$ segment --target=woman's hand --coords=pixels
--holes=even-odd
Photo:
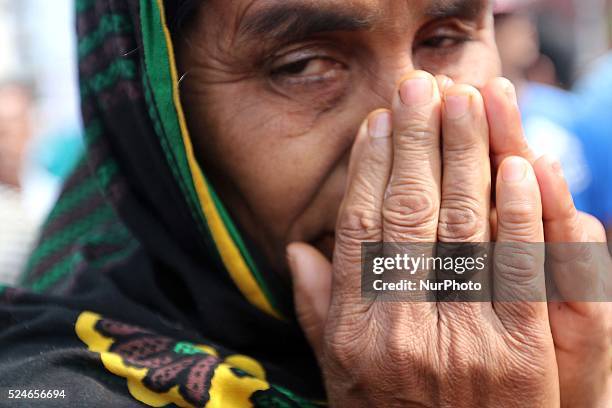
[[[547,243],[592,243],[583,245],[551,245],[548,254],[553,276],[563,292],[565,284],[570,284],[569,294],[560,293],[571,301],[549,303],[549,317],[555,346],[560,378],[561,401],[563,407],[612,407],[612,304],[600,301],[612,299],[612,261],[605,245],[591,244],[606,242],[605,230],[599,221],[589,215],[577,212],[559,163],[545,156],[536,160],[524,137],[514,88],[509,81],[499,78],[490,82],[482,91],[490,126],[491,154],[494,170],[506,157],[514,155],[523,157],[533,164],[542,196],[544,236]],[[584,284],[601,283],[604,294],[588,293],[580,300],[576,295]],[[584,289],[593,292],[596,287],[592,286]],[[586,303],[590,296],[595,301]]]
[[[351,158],[347,191],[339,215],[332,265],[313,248],[304,244],[289,246],[288,255],[294,281],[296,306],[300,322],[319,359],[331,406],[559,406],[559,391],[557,365],[546,302],[482,303],[378,302],[361,297],[361,243],[366,241],[405,242],[486,242],[491,240],[489,219],[491,178],[489,155],[489,131],[483,99],[477,89],[464,85],[448,85],[443,103],[436,80],[427,73],[416,71],[402,81],[391,111],[378,111],[371,114],[359,132]],[[497,222],[496,234],[498,242],[543,242],[544,236],[540,190],[535,172],[526,159],[508,156],[499,167],[496,186]],[[528,262],[518,257],[495,257],[493,279],[494,290],[519,290],[526,281],[544,291],[543,254],[532,254]]]

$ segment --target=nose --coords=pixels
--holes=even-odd
[[[346,128],[346,137],[342,138],[343,142],[340,147],[347,155],[345,163],[348,163],[348,156],[360,125],[368,114],[378,109],[390,109],[395,95],[398,91],[401,79],[416,69],[410,52],[396,50],[389,51],[383,55],[372,59],[377,61],[368,65],[356,86],[351,105],[353,109],[347,118],[351,126]]]
[[[377,104],[372,110],[379,108],[390,108],[395,93],[398,89],[402,78],[416,69],[410,52],[401,52],[391,53],[380,60],[376,67],[373,68],[374,72],[370,74],[369,89],[373,96],[372,102]]]

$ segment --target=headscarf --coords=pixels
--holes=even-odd
[[[70,384],[78,384],[69,398],[91,407],[91,398],[105,400],[104,406],[122,406],[127,400],[151,406],[212,407],[308,407],[324,398],[317,363],[294,317],[289,287],[266,264],[233,221],[197,162],[182,110],[171,37],[166,20],[165,5],[175,12],[181,0],[86,0],[76,0],[80,89],[87,154],[67,183],[44,228],[38,248],[33,252],[22,288],[0,288],[0,387],[18,386],[26,380],[40,388],[71,371]]]

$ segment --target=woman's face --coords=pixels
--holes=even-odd
[[[479,86],[500,73],[499,60],[494,39],[493,22],[489,0],[207,0],[183,31],[176,46],[180,73],[184,74],[180,86],[190,130],[202,164],[235,219],[279,271],[284,269],[286,244],[297,240],[311,243],[331,255],[336,217],[345,187],[348,159],[357,130],[368,113],[378,108],[388,108],[399,79],[414,68],[449,76],[454,80]]]

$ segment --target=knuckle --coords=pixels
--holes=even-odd
[[[397,127],[396,134],[400,141],[404,141],[404,143],[399,143],[395,148],[407,148],[407,146],[412,146],[416,143],[427,144],[431,143],[432,145],[437,139],[437,132],[434,127],[432,127],[426,114],[422,113],[417,113],[415,112],[409,120],[402,121]]]
[[[357,241],[359,242],[368,240],[375,241],[379,240],[381,232],[380,215],[375,209],[368,209],[357,205],[353,205],[344,209],[341,213],[338,222],[336,233],[339,239],[343,241]]]
[[[485,226],[485,216],[480,216],[472,204],[464,202],[443,203],[440,211],[438,227],[438,236],[441,241],[452,241],[475,242],[481,241],[484,236]]]
[[[541,220],[541,216],[536,204],[531,202],[519,200],[514,200],[502,204],[498,209],[498,216],[499,230],[518,238],[526,238],[533,237],[539,228],[539,223]]]
[[[481,157],[486,144],[475,132],[461,132],[465,134],[458,138],[456,134],[448,135],[444,135],[443,143],[446,160],[451,160],[455,163],[459,163],[466,167],[476,167],[479,165],[479,161],[474,159]]]
[[[539,252],[530,247],[526,247],[527,244],[504,244],[495,254],[495,267],[498,277],[507,283],[523,287],[531,285],[538,279],[540,270],[543,265],[543,261],[539,255]]]
[[[437,207],[430,195],[423,192],[415,192],[410,193],[392,194],[387,197],[383,206],[383,220],[385,232],[420,235],[429,235],[430,231],[437,221]]]

